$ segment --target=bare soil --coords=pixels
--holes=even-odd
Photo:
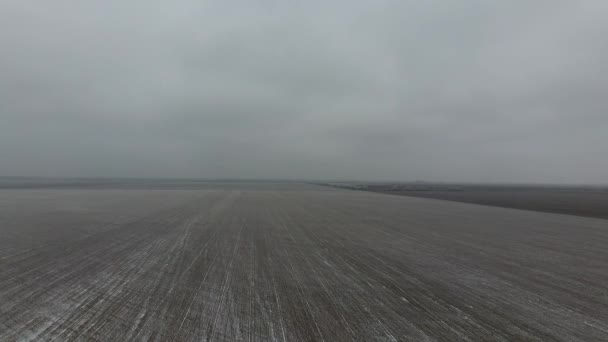
[[[510,208],[592,217],[608,219],[608,188],[600,186],[559,186],[501,185],[447,184],[419,183],[332,183],[334,187],[376,192],[395,195],[429,198],[477,204]]]

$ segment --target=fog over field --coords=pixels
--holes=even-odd
[[[360,342],[383,341],[400,342],[513,341],[608,342],[608,1],[604,0],[308,0],[104,0],[0,0],[0,341],[67,341]]]
[[[68,1],[1,0],[0,5],[0,175],[106,177],[212,177],[511,182],[608,183],[607,63],[608,57],[608,2],[603,0],[507,1],[466,0],[454,1],[220,1]]]

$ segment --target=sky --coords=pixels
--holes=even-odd
[[[424,1],[352,0],[180,0],[170,1],[148,0],[0,0],[0,176],[91,177],[249,178],[480,182],[608,183],[608,0],[428,0]]]

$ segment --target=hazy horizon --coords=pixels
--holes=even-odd
[[[604,188],[608,187],[608,183],[586,183],[582,182],[560,183],[534,182],[476,182],[442,181],[413,180],[401,179],[316,179],[294,178],[208,178],[200,177],[196,178],[188,177],[145,177],[123,176],[108,177],[100,176],[88,176],[86,177],[74,176],[7,176],[0,175],[0,181],[34,181],[33,185],[40,184],[35,181],[57,181],[60,185],[62,181],[92,182],[98,181],[105,182],[119,181],[130,182],[181,182],[186,183],[191,182],[232,183],[266,182],[273,183],[304,183],[324,185],[331,185],[331,183],[360,185],[367,184],[406,184],[453,185],[508,186],[551,187],[593,187]]]
[[[564,0],[493,2],[479,0],[439,1],[311,1],[304,3],[265,1],[131,1],[77,2],[62,0],[50,3],[16,0],[0,0],[0,48],[0,177],[312,180],[566,184],[608,184],[608,73],[607,2],[599,0],[576,2]]]

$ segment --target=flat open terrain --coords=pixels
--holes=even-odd
[[[331,183],[331,186],[396,195],[429,198],[502,207],[573,215],[608,219],[608,186],[579,186],[501,185],[451,184],[416,183]]]
[[[608,341],[608,220],[337,189],[301,184],[259,183],[212,183],[155,188],[96,185],[93,189],[76,186],[0,190],[0,341],[126,341],[130,340],[185,341]]]
[[[600,192],[581,191],[573,190],[568,191],[540,190],[503,190],[499,191],[477,190],[465,190],[463,191],[411,191],[392,193],[399,195],[438,199],[503,207],[540,211],[601,218],[608,219],[608,192],[604,191]]]

